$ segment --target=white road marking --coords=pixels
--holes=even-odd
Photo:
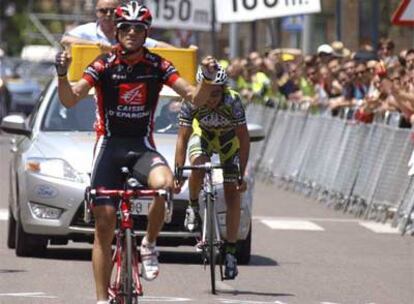
[[[262,223],[266,225],[272,229],[279,230],[295,230],[316,231],[324,231],[324,228],[310,221],[298,220],[261,220]]]
[[[400,233],[398,229],[398,228],[391,227],[390,224],[386,224],[375,222],[361,222],[360,220],[359,225],[360,225],[376,233],[381,233],[396,234]]]
[[[0,297],[20,297],[39,298],[47,298],[54,299],[58,297],[54,296],[49,296],[47,295],[43,292],[27,292],[25,293],[4,293],[0,294]]]
[[[287,304],[289,303],[278,301],[273,301],[269,302],[259,301],[246,300],[242,300],[226,299],[221,298],[219,299],[218,299],[220,303],[229,304],[271,304]]]
[[[340,218],[322,218],[302,217],[279,217],[259,216],[253,216],[253,219],[256,220],[262,221],[263,220],[299,220],[303,221],[322,222],[334,222],[353,223],[357,223],[361,221],[359,219],[355,219],[345,218],[346,219]]]
[[[6,209],[0,209],[0,220],[6,221],[8,218],[8,210]]]
[[[189,302],[193,300],[191,299],[186,298],[168,297],[161,297],[147,296],[143,296],[145,297],[140,297],[139,300],[141,302],[163,302],[161,303],[170,302]]]

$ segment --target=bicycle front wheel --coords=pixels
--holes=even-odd
[[[124,261],[123,266],[123,284],[124,304],[133,304],[137,303],[135,298],[134,300],[133,291],[132,266],[132,232],[130,228],[127,228],[125,231]]]
[[[215,221],[214,206],[212,196],[208,194],[206,202],[206,207],[207,217],[206,215],[207,222],[208,250],[211,284],[211,290],[212,294],[216,294],[216,282],[215,278],[216,258],[215,234]]]

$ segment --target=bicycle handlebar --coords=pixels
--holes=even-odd
[[[129,198],[132,197],[151,197],[162,196],[166,198],[167,199],[169,199],[170,194],[170,190],[160,189],[133,189],[123,190],[109,189],[100,188],[96,189],[90,189],[89,192],[91,198],[96,198],[96,196],[103,196],[116,197],[120,198],[125,197],[125,196]]]
[[[240,165],[238,164],[226,165],[218,164],[214,164],[210,162],[206,162],[206,163],[198,165],[180,166],[176,166],[175,169],[175,176],[177,180],[181,180],[182,179],[183,171],[188,170],[198,170],[211,171],[214,169],[228,169],[233,170],[233,169],[237,170],[238,175],[237,180],[238,184],[241,185],[243,181],[243,179],[241,175]]]

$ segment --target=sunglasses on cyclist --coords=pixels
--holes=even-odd
[[[96,11],[104,15],[108,15],[109,12],[110,15],[114,15],[116,9],[114,8],[100,8],[96,9]]]
[[[119,23],[117,26],[118,29],[123,32],[128,32],[132,29],[134,29],[135,32],[141,32],[145,30],[146,29],[144,25],[135,23]]]

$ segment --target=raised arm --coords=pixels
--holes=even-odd
[[[67,77],[68,68],[70,64],[71,59],[69,55],[66,51],[62,51],[64,52],[59,52],[56,56],[55,64],[58,76],[58,92],[60,100],[63,105],[68,108],[72,107],[78,103],[82,98],[86,97],[91,87],[86,80],[82,79],[73,85],[70,84]]]
[[[178,94],[188,101],[192,102],[194,105],[199,106],[205,104],[209,97],[211,92],[216,86],[210,82],[215,80],[217,75],[218,69],[218,64],[216,59],[211,56],[205,57],[200,65],[197,77],[198,79],[199,77],[197,86],[190,85],[187,81],[182,78],[177,79],[177,80],[172,87]]]

